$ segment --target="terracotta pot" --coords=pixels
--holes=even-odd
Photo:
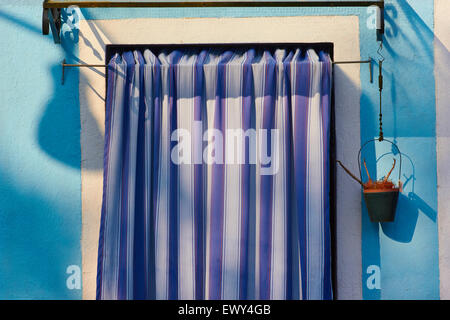
[[[337,162],[345,171],[349,175],[362,186],[364,198],[368,211],[371,222],[394,222],[399,194],[402,189],[401,175],[402,155],[397,145],[391,141],[381,138],[370,140],[363,144],[358,153],[358,158],[359,178],[352,174],[350,170],[345,167],[338,159]],[[361,169],[361,151],[367,144],[375,141],[385,141],[391,143],[398,151],[400,159],[399,173],[398,186],[400,187],[395,188],[393,183],[388,180],[395,166],[396,162],[395,160],[392,168],[384,179],[379,181],[373,182],[370,177],[365,161],[364,162],[365,167],[368,178],[368,182],[363,184]]]
[[[368,211],[371,222],[393,222],[395,218],[396,209],[399,196],[399,187],[394,189],[365,189],[363,192],[365,201]]]

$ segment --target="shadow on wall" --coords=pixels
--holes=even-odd
[[[412,240],[420,212],[421,212],[434,222],[436,222],[437,212],[426,203],[419,195],[415,193],[415,187],[414,185],[416,180],[415,167],[411,158],[404,153],[401,153],[403,161],[402,168],[401,180],[403,184],[403,191],[399,196],[396,215],[394,222],[386,223],[382,223],[381,226],[383,233],[391,239],[398,242],[408,243]],[[382,163],[384,162],[384,158],[389,158],[388,162],[395,157],[399,162],[398,151],[382,154],[376,161],[378,167],[388,167]],[[393,171],[392,180],[396,182],[398,172]]]
[[[74,249],[74,244],[73,240],[79,237],[77,228],[67,228],[67,224],[74,223],[75,218],[67,218],[61,211],[55,210],[55,204],[50,202],[34,190],[25,190],[21,187],[15,185],[4,172],[0,171],[0,262],[0,299],[79,299],[79,292],[75,290],[70,290],[66,287],[67,267],[76,262],[73,255]],[[71,208],[65,208],[67,212]]]
[[[81,299],[81,291],[67,286],[67,266],[81,266],[80,232],[81,220],[79,192],[80,150],[80,117],[78,85],[78,71],[74,70],[67,75],[70,80],[65,86],[61,86],[61,66],[58,61],[46,71],[44,62],[59,56],[84,64],[74,55],[75,45],[70,39],[63,38],[62,46],[53,44],[52,36],[43,37],[41,27],[40,4],[25,5],[18,0],[18,4],[8,5],[0,4],[0,20],[5,37],[0,40],[0,48],[6,61],[24,61],[23,65],[14,69],[6,67],[2,83],[5,96],[0,95],[4,107],[0,142],[6,151],[0,154],[0,299]],[[11,46],[3,46],[3,41]],[[30,52],[35,56],[30,58]]]
[[[385,223],[381,224],[384,234],[393,240],[404,243],[408,243],[412,240],[417,222],[419,214],[423,213],[435,223],[437,219],[437,212],[426,203],[415,191],[414,185],[416,180],[415,169],[412,159],[402,152],[402,157],[407,159],[410,166],[406,166],[407,174],[403,173],[402,175],[403,189],[403,193],[399,196],[397,213],[395,221],[391,223]]]
[[[434,96],[429,94],[425,89],[434,83],[434,72],[425,72],[434,61],[434,49],[432,45],[434,38],[433,32],[406,0],[392,0],[386,6],[385,20],[386,28],[383,38],[383,55],[387,57],[383,67],[383,72],[385,80],[385,87],[383,93],[383,99],[384,113],[383,124],[385,131],[385,136],[395,137],[435,137],[435,114],[423,106],[434,106]],[[377,121],[373,121],[365,131],[368,141],[377,131]],[[373,112],[365,118],[378,119],[378,108],[373,108],[365,112]],[[369,97],[364,96],[361,104],[367,103]],[[422,98],[420,102],[415,99],[420,93]],[[404,32],[403,30],[411,30],[414,32]],[[375,61],[376,65],[378,71],[378,61]],[[414,129],[410,126],[414,122]],[[410,93],[416,90],[416,94]]]
[[[79,151],[80,143],[80,126],[74,127],[70,125],[74,123],[73,119],[79,118],[79,109],[77,105],[72,103],[67,103],[68,96],[77,100],[78,92],[72,92],[75,88],[71,86],[68,91],[69,85],[65,88],[61,86],[61,65],[53,65],[50,73],[53,81],[53,85],[55,92],[51,100],[47,105],[45,111],[40,119],[37,138],[41,149],[53,158],[73,168],[80,169]]]
[[[79,154],[80,140],[80,127],[79,124],[76,128],[70,127],[66,124],[73,124],[73,119],[79,118],[79,108],[72,103],[67,103],[67,100],[72,99],[78,100],[78,86],[62,86],[61,82],[62,72],[61,64],[57,63],[48,71],[53,81],[54,94],[52,98],[43,114],[41,119],[37,138],[40,146],[45,152],[55,159],[71,167],[78,169],[80,168],[80,161],[75,157]],[[61,45],[67,58],[77,63],[85,63],[73,54],[78,38],[78,29],[73,29],[63,35]],[[0,18],[13,23],[16,27],[21,28],[42,37],[42,30],[29,23],[6,12],[0,11]],[[78,70],[73,70],[72,79],[78,84]],[[62,14],[63,21],[67,22],[67,16],[63,9]],[[99,139],[103,139],[100,131],[96,135]],[[47,41],[52,41],[50,35]],[[71,76],[68,71],[66,77]]]
[[[80,164],[79,160],[74,158],[72,153],[80,147],[80,127],[75,130],[68,129],[66,124],[75,117],[80,117],[80,110],[78,105],[66,106],[65,101],[69,96],[73,96],[79,100],[85,97],[78,97],[79,93],[79,88],[78,84],[82,82],[90,86],[88,82],[83,79],[79,79],[80,75],[78,68],[66,68],[65,75],[65,82],[71,82],[76,85],[62,85],[62,68],[60,63],[52,67],[51,73],[54,83],[55,93],[52,100],[49,103],[43,115],[39,125],[38,140],[42,149],[52,157],[65,164],[75,168],[80,169]],[[100,54],[76,28],[67,28],[62,30],[62,45],[70,60],[66,63],[77,63],[84,64],[89,63],[81,60],[73,54],[75,47],[81,38],[94,51],[94,55],[100,60],[103,60]],[[89,141],[83,141],[83,148],[100,147],[103,149],[103,143],[104,139],[98,124],[89,109],[85,108],[82,112],[83,116],[81,120],[86,122],[85,126],[90,128],[89,137]],[[103,168],[103,159],[96,159],[92,161],[81,159],[81,165],[83,169],[94,170],[99,170]],[[104,44],[94,25],[89,24],[98,41],[104,45]],[[63,21],[66,22],[69,17],[63,9],[62,14]],[[104,76],[104,72],[101,72],[94,68],[88,68],[92,71]],[[96,92],[97,96],[103,100],[105,99]],[[70,91],[64,90],[66,86]],[[70,107],[76,107],[73,111]]]
[[[433,41],[438,41],[433,32],[406,0],[391,0],[386,5],[386,31],[383,39],[385,62],[383,66],[385,85],[383,92],[383,126],[384,136],[392,140],[404,151],[402,180],[404,184],[404,191],[399,197],[395,221],[390,223],[371,223],[364,203],[362,212],[363,240],[363,298],[368,299],[434,298],[439,297],[439,286],[434,283],[438,281],[437,268],[438,261],[436,236],[437,232],[436,176],[428,173],[435,168],[435,148],[433,143],[436,131],[435,99],[434,90],[434,52]],[[363,142],[378,135],[378,99],[363,92],[361,100],[361,119],[364,129],[360,134]],[[372,144],[365,154],[370,174],[379,178],[388,171],[392,164],[392,158],[399,155],[396,150],[388,150]],[[366,268],[373,265],[380,267],[382,283],[380,288],[366,290],[367,277]],[[424,223],[418,224],[422,213],[432,224]],[[398,270],[405,270],[404,278],[395,275]],[[429,279],[422,279],[423,275],[417,270],[425,270]],[[411,141],[428,141],[423,144],[412,145]],[[426,253],[422,251],[422,245],[428,248]],[[416,269],[408,267],[416,264]]]

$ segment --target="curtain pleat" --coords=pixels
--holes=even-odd
[[[155,54],[149,50],[129,52],[114,55],[108,65],[105,135],[103,199],[98,256],[97,299],[332,299],[329,211],[329,142],[331,79],[331,60],[327,53],[300,49],[292,50],[176,50]]]

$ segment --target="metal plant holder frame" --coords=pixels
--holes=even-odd
[[[380,141],[379,139],[372,139],[364,143],[364,144],[360,149],[358,155],[358,165],[361,182],[362,182],[361,157],[361,152],[369,143],[378,141],[380,142],[385,141],[392,144],[398,151],[400,160],[399,169],[398,187],[390,189],[371,189],[363,187],[363,194],[364,198],[371,222],[394,222],[399,195],[402,187],[401,181],[402,163],[402,155],[400,150],[396,144],[390,140],[384,139]]]

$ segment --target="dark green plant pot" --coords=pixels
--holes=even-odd
[[[385,191],[381,190],[376,192],[372,191],[368,192],[364,190],[364,197],[365,201],[368,211],[371,222],[393,222],[395,218],[397,203],[399,195],[399,190],[393,190]]]

